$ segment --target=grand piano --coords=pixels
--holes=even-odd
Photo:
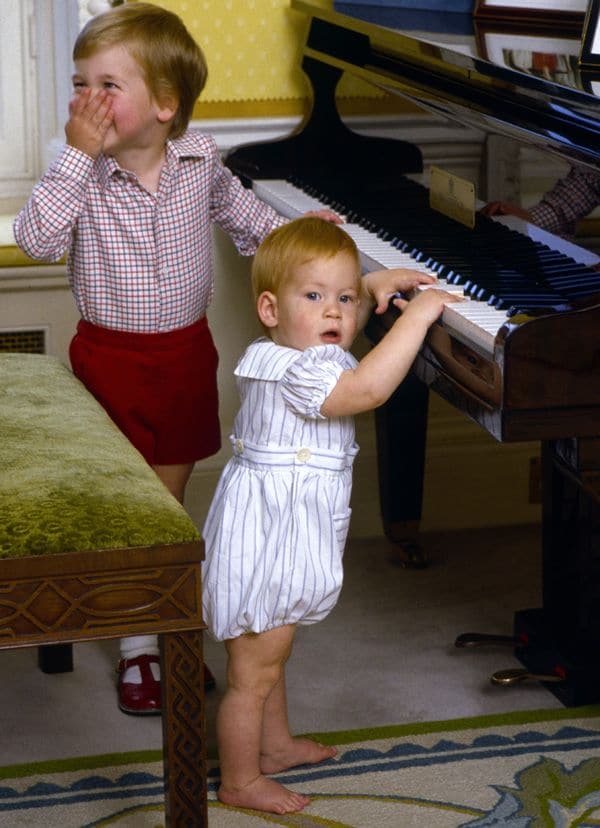
[[[421,514],[428,394],[435,391],[501,442],[540,440],[542,448],[542,607],[516,610],[510,636],[458,636],[459,647],[507,640],[524,669],[496,677],[499,684],[534,675],[567,706],[600,702],[600,272],[589,266],[594,262],[548,234],[526,234],[513,223],[478,215],[473,230],[430,208],[428,191],[419,178],[423,168],[420,148],[406,141],[371,137],[351,131],[338,115],[334,89],[345,71],[388,92],[406,97],[431,113],[542,149],[578,166],[600,172],[600,101],[593,93],[598,78],[570,67],[569,85],[462,52],[431,37],[385,26],[303,0],[291,0],[292,8],[306,16],[308,26],[302,66],[313,87],[312,111],[289,138],[235,148],[226,159],[230,168],[267,201],[290,218],[327,205],[345,216],[347,230],[355,238],[366,270],[397,266],[418,267],[436,275],[443,288],[463,293],[469,301],[447,307],[430,332],[410,374],[389,402],[376,412],[382,516],[388,537],[402,541],[405,527],[417,525]],[[393,323],[398,311],[391,306],[386,314],[372,318],[365,333],[376,344]],[[411,435],[406,444],[398,435]]]

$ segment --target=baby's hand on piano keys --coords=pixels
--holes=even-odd
[[[429,326],[438,319],[446,305],[451,303],[465,301],[464,297],[455,294],[451,294],[441,289],[432,287],[417,293],[412,299],[408,300],[398,298],[394,300],[394,304],[402,311],[402,317],[416,317],[417,316]]]
[[[363,286],[376,303],[375,312],[380,314],[386,311],[392,298],[396,303],[395,295],[399,293],[406,293],[420,284],[435,284],[436,280],[432,275],[412,269],[396,268],[370,272],[363,279]]]

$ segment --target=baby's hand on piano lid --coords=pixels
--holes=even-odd
[[[325,209],[313,211],[308,211],[303,214],[305,216],[316,217],[337,224],[344,224],[344,219],[331,210]]]
[[[420,285],[431,285],[436,283],[436,278],[426,273],[411,269],[401,268],[395,268],[369,272],[363,279],[363,286],[376,304],[375,312],[381,314],[387,310],[390,300],[395,301],[397,295],[407,292]]]

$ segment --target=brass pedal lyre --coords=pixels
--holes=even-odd
[[[512,686],[521,682],[526,681],[548,682],[557,683],[564,681],[566,677],[555,674],[535,674],[523,668],[510,668],[495,672],[490,678],[491,683],[502,686]]]

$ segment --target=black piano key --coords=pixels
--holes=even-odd
[[[525,294],[517,295],[512,294],[497,298],[495,302],[488,302],[498,309],[502,310],[515,306],[523,308],[530,308],[560,305],[564,304],[563,298],[555,295]]]
[[[375,233],[398,249],[427,264],[440,277],[457,286],[466,286],[472,298],[509,308],[567,307],[573,298],[583,298],[600,291],[600,277],[588,268],[546,245],[535,241],[487,217],[477,215],[475,232],[428,208],[429,193],[423,186],[407,179],[395,180],[393,196],[380,187],[376,192],[367,193],[350,178],[327,183],[326,190],[331,183],[331,198],[348,219]],[[314,191],[322,192],[324,187],[321,183]],[[306,186],[297,181],[292,182],[306,190]]]
[[[597,290],[591,294],[587,285],[585,288],[581,288],[577,289],[569,290],[569,297],[571,301],[573,301],[592,297],[596,296],[599,302],[600,300],[600,286],[598,286]]]

